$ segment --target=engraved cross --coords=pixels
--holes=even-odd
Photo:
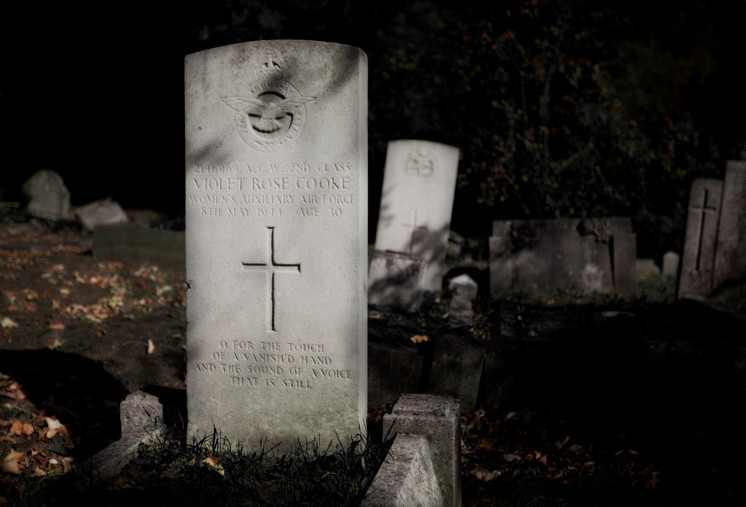
[[[709,192],[707,189],[703,189],[702,200],[702,205],[693,204],[690,209],[700,213],[700,217],[698,231],[698,247],[696,261],[696,271],[700,271],[700,264],[703,246],[703,239],[705,224],[706,213],[715,213],[718,209],[715,207],[707,207]]]
[[[413,209],[411,223],[405,223],[399,224],[403,227],[411,229],[411,232],[409,244],[409,254],[412,255],[416,232],[419,230],[425,230],[428,228],[424,226],[417,226],[417,211]]]
[[[267,227],[265,255],[269,257],[268,262],[260,263],[252,263],[242,262],[243,269],[251,271],[265,271],[268,283],[267,314],[266,318],[267,326],[267,331],[276,332],[276,320],[275,316],[276,300],[275,280],[276,274],[283,273],[301,273],[301,264],[290,264],[280,263],[275,260],[275,227]]]

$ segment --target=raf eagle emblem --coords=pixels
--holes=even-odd
[[[225,104],[237,113],[246,114],[252,129],[259,134],[270,135],[280,132],[284,132],[290,129],[297,110],[306,103],[315,99],[315,97],[286,97],[276,92],[269,91],[254,98],[240,97],[226,97],[221,99]]]

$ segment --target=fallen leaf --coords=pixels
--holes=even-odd
[[[48,440],[52,438],[59,433],[60,434],[66,434],[67,432],[66,427],[55,418],[50,417],[46,417],[47,429],[45,435]]]
[[[416,335],[410,338],[410,340],[414,343],[421,343],[429,341],[429,337],[426,335]]]
[[[0,463],[0,469],[1,471],[17,475],[21,474],[21,468],[25,467],[26,463],[26,458],[25,453],[12,450],[3,458],[3,463]],[[20,462],[23,460],[23,463]]]
[[[12,435],[26,436],[30,436],[34,431],[34,426],[28,422],[24,422],[16,418],[12,423],[8,433]]]
[[[475,450],[484,451],[490,451],[494,450],[494,446],[492,442],[488,440],[482,440],[475,446],[474,447]]]
[[[521,459],[522,458],[518,455],[510,453],[507,453],[502,456],[505,461],[510,462]]]
[[[49,326],[50,329],[55,330],[63,330],[65,329],[65,325],[62,323],[50,323]]]
[[[19,326],[18,325],[18,324],[8,317],[4,317],[0,322],[0,326],[5,329],[11,329]]]
[[[539,451],[535,451],[535,456],[536,460],[546,466],[547,464],[547,456],[543,454]]]
[[[500,476],[502,472],[498,470],[490,470],[478,464],[476,464],[470,471],[469,473],[479,480],[486,481],[490,481]]]
[[[203,462],[204,463],[210,466],[216,470],[220,475],[224,475],[224,470],[222,466],[220,465],[219,460],[218,458],[211,456],[204,459]]]
[[[20,387],[16,381],[14,381],[4,389],[0,391],[0,396],[17,400],[22,400],[26,398],[25,394],[21,391]]]
[[[152,355],[155,351],[155,346],[152,340],[150,339],[148,339],[147,349],[147,353],[148,355]]]

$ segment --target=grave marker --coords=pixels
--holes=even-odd
[[[502,298],[514,292],[526,292],[553,296],[558,289],[573,289],[585,293],[600,292],[617,294],[623,297],[633,297],[636,291],[635,263],[636,253],[636,237],[629,218],[611,217],[602,219],[556,219],[502,220],[493,222],[493,235],[490,239],[490,288],[494,297]]]
[[[728,161],[723,185],[722,202],[719,222],[713,278],[713,289],[721,288],[730,282],[743,283],[746,279],[746,161]]]
[[[679,280],[678,297],[705,297],[712,291],[719,217],[723,184],[721,180],[699,178],[693,181],[691,186],[683,252],[681,259],[681,274]]]
[[[57,172],[50,170],[39,170],[22,185],[22,191],[28,199],[27,209],[32,214],[40,217],[54,220],[71,218],[70,193],[61,177]]]
[[[434,142],[418,140],[398,140],[389,142],[387,152],[384,177],[375,245],[376,250],[400,252],[422,258],[424,262],[424,271],[421,282],[422,290],[441,291],[444,272],[459,156],[458,148]]]
[[[277,443],[284,452],[297,442],[316,440],[322,448],[363,431],[367,408],[367,299],[365,291],[367,268],[367,65],[365,53],[354,47],[317,41],[253,41],[190,54],[185,59],[186,166],[187,338],[188,419],[191,436],[211,435],[214,427],[232,442],[243,442],[248,449],[258,449],[266,438],[266,449]]]

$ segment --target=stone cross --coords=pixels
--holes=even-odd
[[[417,225],[417,211],[412,209],[411,221],[408,223],[403,223],[399,225],[406,228],[411,229],[411,232],[408,253],[411,255],[414,251],[414,245],[416,241],[416,235],[417,231],[425,231],[428,229],[426,227]]]
[[[705,231],[705,222],[706,214],[709,213],[714,215],[718,210],[718,208],[714,206],[707,206],[709,190],[703,187],[701,195],[702,195],[701,204],[692,204],[690,208],[690,213],[694,213],[698,217],[697,238],[696,242],[697,248],[695,267],[696,271],[700,271],[700,267],[702,255],[704,233]]]
[[[276,262],[275,257],[275,227],[267,227],[267,247],[266,252],[269,257],[269,261],[262,263],[251,263],[243,262],[241,263],[245,270],[250,271],[261,271],[266,273],[268,296],[266,304],[267,310],[267,331],[276,332],[275,309],[276,302],[275,277],[276,273],[301,273],[301,264],[285,264]]]

